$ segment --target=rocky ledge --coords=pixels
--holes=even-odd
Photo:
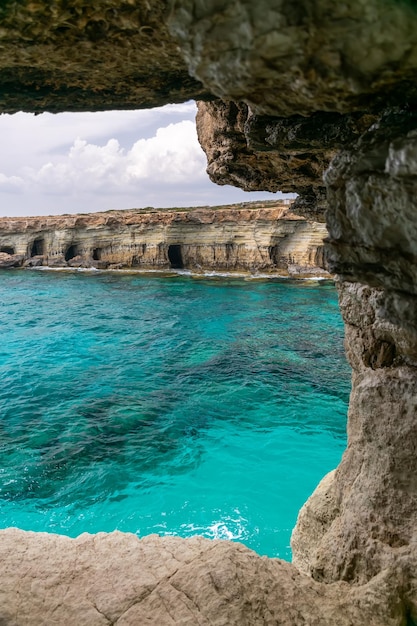
[[[134,535],[118,532],[93,535],[84,534],[76,539],[51,534],[25,532],[15,529],[0,531],[0,558],[2,577],[0,592],[0,623],[9,626],[30,626],[37,623],[52,626],[141,626],[147,624],[154,626],[232,626],[249,626],[315,624],[322,626],[348,626],[365,624],[369,626],[393,626],[401,623],[402,605],[395,596],[399,583],[391,573],[385,572],[366,585],[355,588],[341,581],[325,587],[286,562],[259,556],[242,545],[220,540],[212,541],[198,537],[184,539],[151,535],[140,540]]]
[[[212,208],[208,207],[162,210],[151,209],[116,211],[82,215],[21,218],[0,218],[0,268],[37,266],[110,269],[130,268],[189,269],[195,271],[225,271],[275,272],[281,275],[302,276],[309,274],[328,275],[324,268],[323,240],[327,233],[325,225],[296,215],[285,202],[250,203]]]

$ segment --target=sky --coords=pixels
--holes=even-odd
[[[178,105],[170,105],[149,110],[96,112],[97,113],[28,114],[0,115],[0,217],[67,214],[153,206],[157,208],[227,204],[258,200],[279,198],[283,195],[264,192],[245,192],[231,186],[218,186],[210,181],[206,172],[206,158],[198,142],[195,127],[196,106],[194,101]]]

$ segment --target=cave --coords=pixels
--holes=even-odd
[[[96,261],[97,261],[101,260],[102,254],[102,249],[100,248],[94,248],[92,251],[92,259]]]
[[[417,191],[417,13],[415,2],[370,0],[341,3],[316,0],[297,2],[235,0],[232,10],[216,0],[179,0],[157,3],[107,0],[105,12],[99,3],[82,0],[55,3],[22,1],[4,3],[0,10],[3,35],[0,57],[1,113],[148,108],[194,99],[198,101],[197,132],[207,158],[207,171],[213,183],[234,185],[248,191],[277,191],[299,194],[291,212],[300,218],[313,215],[328,227],[323,259],[335,277],[345,329],[346,354],[352,369],[347,446],[338,468],[325,476],[302,508],[292,538],[293,564],[262,557],[236,543],[172,537],[139,538],[121,532],[71,539],[8,529],[0,530],[0,569],[6,584],[0,608],[0,623],[131,624],[262,624],[340,626],[415,626],[417,622],[417,248],[415,199]],[[181,245],[167,250],[171,267],[183,267]],[[79,253],[75,243],[64,254],[68,261]]]
[[[31,257],[44,255],[45,243],[43,238],[36,238],[31,245],[29,253],[30,258]]]
[[[0,247],[0,253],[5,253],[10,255],[14,255],[15,254],[15,250],[14,247],[10,246],[4,246]]]
[[[170,244],[168,248],[168,258],[170,263],[170,267],[174,269],[182,269],[184,266],[182,255],[181,245],[177,244]]]
[[[67,249],[65,253],[65,261],[67,261],[67,262],[80,255],[80,253],[79,248],[77,244],[71,244]]]
[[[277,263],[277,259],[278,255],[279,247],[278,245],[273,245],[269,246],[268,251],[270,260],[275,266]]]

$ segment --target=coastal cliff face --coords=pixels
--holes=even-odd
[[[363,136],[353,148],[342,152],[335,158],[326,174],[330,209],[328,214],[329,236],[328,250],[330,267],[338,273],[339,302],[345,322],[345,347],[353,372],[348,428],[349,444],[339,467],[320,487],[301,513],[293,538],[295,563],[318,580],[368,581],[382,570],[400,571],[407,579],[411,615],[415,621],[417,614],[416,580],[417,562],[417,484],[415,468],[417,443],[417,350],[416,266],[417,252],[415,205],[417,186],[417,116],[411,111],[389,114]],[[317,524],[316,510],[324,523]],[[308,544],[309,556],[306,560],[304,547]]]
[[[56,2],[7,1],[1,6],[0,107],[3,111],[81,110],[155,105],[191,97],[205,101],[199,108],[199,136],[208,157],[209,174],[216,182],[236,184],[246,189],[290,189],[301,193],[292,211],[322,220],[325,207],[329,236],[327,251],[330,270],[336,273],[346,331],[346,350],[353,372],[348,424],[348,446],[339,468],[322,482],[301,511],[293,537],[294,566],[245,554],[240,547],[227,545],[231,560],[216,557],[218,546],[200,552],[197,560],[191,553],[185,567],[191,581],[164,568],[171,539],[156,541],[152,551],[152,585],[137,586],[136,601],[146,607],[140,619],[161,624],[365,624],[408,626],[417,625],[417,479],[416,247],[417,125],[417,13],[414,3],[374,0],[335,3],[328,0],[233,2],[182,0],[152,3],[108,0]],[[126,552],[116,540],[101,536],[91,540],[47,539],[56,548],[36,551],[36,536],[9,530],[1,534],[3,579],[13,570],[19,594],[8,588],[2,601],[5,624],[53,623],[53,613],[62,605],[68,606],[67,624],[82,624],[76,611],[77,579],[80,563],[103,563],[101,553],[108,541],[115,542],[111,553],[112,567],[123,571]],[[113,613],[112,580],[104,587],[111,606],[103,608],[103,587],[93,585],[86,595],[98,623],[128,623],[125,608],[132,598],[126,586],[120,592],[129,602]],[[78,554],[64,567],[52,556],[60,543],[64,555]],[[204,596],[198,594],[193,581],[204,581]],[[178,540],[187,555],[187,542]],[[126,564],[126,581],[132,580]]]
[[[23,218],[0,218],[0,267],[25,266],[120,268],[185,268],[195,270],[216,270],[275,271],[285,275],[297,275],[310,272],[327,274],[321,267],[324,263],[323,240],[327,232],[324,224],[309,221],[292,213],[288,206],[279,202],[270,202],[226,207],[173,210],[148,210],[112,211],[87,215]]]

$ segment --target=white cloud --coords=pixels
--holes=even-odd
[[[24,186],[24,181],[21,177],[17,176],[7,176],[0,172],[0,191],[17,191]]]
[[[206,159],[197,139],[194,120],[196,109],[194,101],[180,105],[171,105],[151,110],[50,114],[35,116],[30,114],[0,115],[0,133],[3,148],[0,152],[0,216],[72,213],[150,206],[156,207],[214,205],[277,197],[266,192],[248,193],[229,186],[219,187],[211,183],[205,171]]]
[[[136,142],[127,156],[126,182],[144,179],[153,180],[157,185],[162,180],[167,183],[186,183],[191,180],[202,179],[205,175],[205,158],[199,145],[194,124],[188,120],[158,129],[155,136],[149,139],[143,139]]]
[[[27,183],[37,185],[46,193],[58,193],[69,192],[75,188],[79,191],[94,191],[102,189],[112,193],[116,191],[125,192],[127,186],[140,190],[141,183],[145,181],[147,186],[154,185],[186,184],[192,181],[203,180],[205,176],[205,158],[198,143],[195,126],[191,121],[184,120],[158,129],[153,137],[136,141],[129,150],[122,148],[116,138],[109,139],[104,145],[89,144],[84,138],[77,138],[65,156],[58,155],[37,169],[25,167],[24,176]]]

